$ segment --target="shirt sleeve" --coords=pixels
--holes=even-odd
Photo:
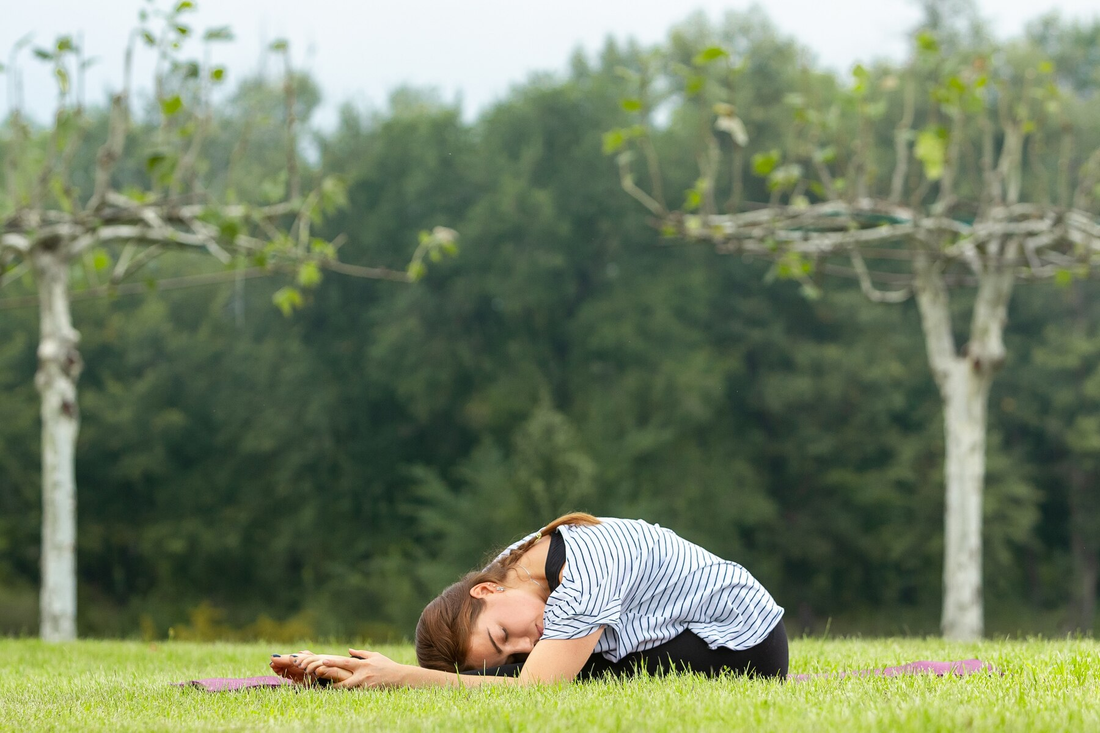
[[[563,583],[552,595],[544,612],[544,629],[542,638],[564,640],[585,637],[604,626],[613,626],[619,621],[622,611],[622,592],[616,583],[596,582],[584,586]]]

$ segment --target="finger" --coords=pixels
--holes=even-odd
[[[316,656],[306,665],[306,674],[316,674],[316,669],[322,666],[328,661],[337,657]]]
[[[357,658],[364,659],[374,653],[367,650],[358,650],[349,648],[349,656]]]
[[[340,682],[349,679],[353,674],[343,669],[332,667],[326,665],[318,668],[315,673],[318,678],[328,680],[334,682]]]
[[[363,661],[359,659],[353,659],[342,657],[331,657],[324,660],[326,666],[354,672],[359,669],[359,665]]]
[[[270,665],[273,671],[280,676],[292,679],[296,679],[301,677],[301,672],[294,664],[292,659],[288,656],[273,656],[270,662]]]
[[[351,675],[350,677],[331,686],[336,689],[352,689],[363,685],[363,680],[364,678],[358,675]]]
[[[310,654],[297,654],[295,655],[291,655],[295,665],[300,669],[304,669],[312,661],[316,658],[316,655]]]
[[[292,678],[301,677],[301,671],[297,667],[281,665],[277,665],[272,661],[271,666],[272,670],[277,674],[284,677]]]

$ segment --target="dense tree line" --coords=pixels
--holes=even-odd
[[[83,426],[78,446],[80,621],[82,634],[149,634],[209,625],[210,608],[222,609],[227,627],[243,628],[261,616],[302,620],[318,634],[408,635],[424,601],[493,548],[567,510],[645,517],[748,566],[787,608],[793,629],[923,633],[937,626],[942,552],[942,430],[912,304],[891,308],[868,306],[854,285],[810,300],[791,282],[769,282],[766,263],[747,263],[656,236],[601,152],[603,131],[629,124],[620,70],[646,64],[653,50],[610,41],[597,57],[575,56],[566,75],[533,77],[473,122],[429,91],[399,90],[383,114],[345,108],[335,131],[315,135],[322,168],[347,180],[349,204],[326,224],[328,234],[347,233],[344,261],[404,267],[417,232],[444,220],[462,232],[462,256],[433,266],[415,287],[328,277],[303,310],[287,321],[270,303],[277,283],[265,281],[78,302],[74,315],[88,365],[82,380]],[[1097,574],[1100,365],[1095,286],[1079,280],[1062,289],[1022,289],[1010,312],[1013,357],[992,396],[985,571],[992,632],[1093,627]],[[34,633],[40,521],[33,309],[6,307],[0,318],[0,629]],[[846,82],[812,68],[806,53],[757,14],[735,14],[717,29],[696,18],[673,32],[664,50],[688,59],[711,33],[746,51],[740,106],[755,150],[766,151],[791,142],[790,98],[811,80],[818,94],[829,95]],[[279,92],[259,79],[240,84],[209,152],[208,166],[225,167],[248,134],[236,187],[256,186],[283,163],[281,140],[252,132],[249,120],[282,114]],[[1100,83],[1074,63],[1098,32],[1049,18],[1030,31],[1037,48],[1069,68],[1062,83],[1090,96]],[[693,112],[673,108],[657,141],[677,195],[693,184]],[[304,79],[298,116],[306,120],[318,94]],[[149,274],[169,277],[188,266],[166,257]],[[749,183],[746,200],[767,200],[763,179]],[[137,150],[126,174],[143,175]]]

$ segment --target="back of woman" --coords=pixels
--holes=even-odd
[[[564,525],[558,528],[565,545],[566,558],[561,583],[547,597],[543,639],[572,639],[584,636],[603,626],[604,632],[594,651],[615,662],[632,652],[653,648],[689,630],[706,642],[710,648],[747,649],[761,642],[782,618],[783,610],[745,567],[719,557],[658,525],[639,520],[601,518],[599,525]]]

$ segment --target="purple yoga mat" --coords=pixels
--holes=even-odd
[[[929,674],[942,677],[950,675],[965,676],[980,672],[1001,674],[992,664],[976,659],[949,662],[917,661],[899,666],[862,670],[812,674],[797,674],[789,675],[788,679],[792,681],[804,681],[821,678],[839,678],[853,676],[873,676],[890,677],[904,675]]]
[[[992,664],[976,659],[944,662],[928,661],[916,661],[900,666],[841,672],[810,674],[795,674],[788,677],[789,681],[798,682],[814,679],[872,676],[890,677],[905,675],[930,674],[941,677],[950,675],[965,676],[981,672],[1001,674]],[[185,687],[190,686],[209,692],[223,692],[254,688],[298,687],[292,683],[278,676],[257,676],[244,678],[210,678],[193,680],[175,684]]]
[[[244,678],[208,678],[176,683],[177,686],[186,687],[195,687],[208,692],[219,692],[236,691],[251,688],[265,688],[294,687],[293,683],[277,676],[257,676]]]

